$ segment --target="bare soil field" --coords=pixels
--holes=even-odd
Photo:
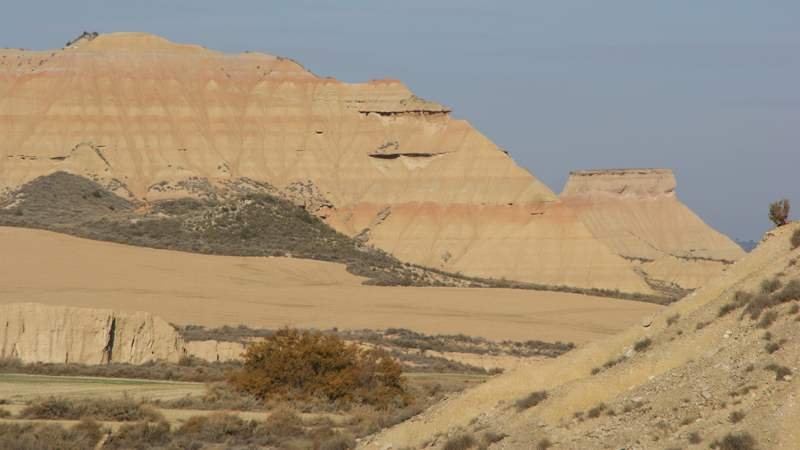
[[[579,344],[615,333],[663,308],[655,304],[575,294],[508,289],[381,287],[361,285],[362,279],[348,273],[342,264],[277,257],[235,257],[203,255],[143,248],[89,240],[38,230],[0,227],[0,303],[27,302],[152,312],[174,323],[213,326],[246,324],[254,327],[277,328],[282,326],[349,329],[402,327],[426,333],[464,334],[492,339],[567,341]]]

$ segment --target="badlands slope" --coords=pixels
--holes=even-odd
[[[644,276],[656,283],[671,283],[683,289],[696,289],[744,255],[743,250],[730,239],[708,226],[676,197],[676,181],[672,171],[664,169],[615,169],[572,172],[560,197],[589,229],[594,236],[602,241],[617,254],[631,261]]]
[[[81,38],[62,49],[48,51],[0,50],[0,192],[9,192],[39,176],[61,170],[92,178],[120,195],[145,203],[169,197],[210,195],[214,189],[241,188],[259,189],[266,183],[291,196],[339,230],[388,251],[401,260],[465,274],[539,283],[653,293],[653,286],[623,250],[589,214],[565,206],[554,193],[465,121],[452,118],[448,107],[416,97],[400,81],[387,80],[350,84],[314,75],[289,59],[255,53],[225,54],[140,33],[115,33]],[[705,238],[714,231],[695,223],[688,243],[675,243],[686,252],[696,240],[711,245],[703,250],[714,258],[738,258],[724,240]],[[647,269],[650,275],[672,278],[671,266]]]
[[[362,444],[363,448],[440,448],[447,439],[467,433],[479,438],[487,431],[507,436],[489,448],[531,449],[547,440],[549,448],[568,449],[620,448],[633,449],[705,448],[728,437],[730,443],[722,448],[796,449],[800,436],[797,425],[800,421],[800,340],[800,247],[792,249],[789,236],[800,228],[797,222],[769,233],[759,247],[720,276],[682,300],[661,311],[652,321],[648,320],[610,338],[595,342],[547,363],[506,373],[432,408],[428,412],[384,432]],[[517,408],[515,402],[536,391],[546,391],[547,398],[534,406]],[[753,438],[754,447],[734,445],[733,438],[746,439],[745,434]],[[760,305],[770,305],[754,318],[750,315]]]
[[[173,323],[215,326],[244,324],[254,327],[276,328],[284,326],[353,329],[378,329],[402,327],[430,334],[464,334],[492,339],[568,341],[578,344],[613,334],[662,308],[654,304],[574,294],[502,289],[379,287],[361,285],[362,279],[349,274],[341,264],[289,258],[235,257],[203,255],[135,247],[77,238],[45,231],[0,227],[0,247],[5,255],[0,260],[0,303],[34,302],[43,304],[101,308],[123,312],[146,311]]]

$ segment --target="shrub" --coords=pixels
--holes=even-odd
[[[800,304],[796,303],[793,303],[789,309],[788,312],[790,314],[797,314],[799,311],[800,313]]]
[[[634,350],[637,352],[643,352],[647,350],[651,345],[653,341],[649,338],[645,338],[645,339],[638,341],[634,344]]]
[[[490,431],[486,431],[483,436],[483,442],[488,445],[504,440],[507,435],[501,433],[497,433]]]
[[[470,434],[462,434],[451,438],[447,441],[443,447],[443,450],[467,450],[474,447],[477,443],[474,437]]]
[[[774,278],[770,280],[763,280],[761,283],[761,292],[766,294],[770,294],[778,290],[782,285],[782,284],[778,278]]]
[[[689,443],[694,444],[699,444],[702,442],[702,438],[700,434],[696,431],[689,434],[688,439]]]
[[[779,350],[781,346],[780,343],[774,342],[770,342],[766,344],[765,349],[769,354],[775,353],[775,352]]]
[[[356,443],[355,439],[351,436],[347,434],[337,434],[321,442],[319,446],[319,450],[347,450],[356,448]]]
[[[12,416],[11,412],[8,411],[4,409],[0,409],[0,418],[8,418]]]
[[[153,423],[149,422],[141,422],[133,424],[127,424],[120,427],[118,431],[111,435],[104,445],[102,449],[119,450],[144,450],[167,445],[171,439],[169,424],[165,420]]]
[[[763,315],[757,326],[763,329],[770,327],[775,321],[778,317],[778,313],[775,311],[769,311]]]
[[[25,450],[82,450],[95,447],[103,434],[101,428],[96,422],[85,420],[68,429],[54,424],[12,423],[0,423],[0,448],[4,449]]]
[[[603,403],[601,403],[587,411],[587,417],[590,418],[596,418],[600,416],[602,412],[606,410],[607,406]]]
[[[786,224],[789,216],[790,204],[788,199],[783,199],[776,202],[771,203],[769,209],[769,219],[778,227],[782,226]]]
[[[737,423],[744,419],[745,417],[745,413],[741,411],[734,411],[730,413],[729,417],[729,421],[732,423]]]
[[[775,373],[775,377],[776,381],[780,381],[784,379],[784,377],[792,374],[792,371],[788,367],[782,366],[773,363],[765,366],[765,370],[771,371]]]
[[[83,399],[69,400],[61,398],[52,397],[29,404],[20,413],[20,417],[31,419],[51,419],[74,420],[85,418],[92,418],[96,420],[121,421],[138,421],[145,420],[150,421],[163,420],[163,416],[153,409],[129,398],[115,399]]]
[[[517,400],[515,404],[518,411],[522,411],[528,409],[537,405],[548,397],[547,391],[536,391],[521,399]]]
[[[718,317],[722,317],[733,311],[739,307],[740,306],[733,302],[729,302],[719,308]],[[700,323],[698,323],[699,327]],[[698,327],[698,329],[702,329],[700,328]]]
[[[226,443],[232,438],[239,439],[245,435],[251,434],[252,426],[237,416],[229,414],[220,413],[216,413],[206,416],[194,416],[189,418],[176,432],[177,435],[188,439],[204,442],[217,443]]]
[[[545,450],[549,449],[553,445],[551,441],[546,438],[542,438],[537,444],[537,450]]]
[[[790,239],[791,247],[793,250],[799,248],[800,246],[800,227],[793,232],[791,237]],[[796,264],[796,259],[795,262]]]
[[[279,408],[271,413],[263,425],[261,426],[264,432],[282,438],[294,437],[302,435],[304,431],[304,425],[301,418],[293,411],[287,408]]]
[[[677,323],[680,317],[680,314],[677,314],[677,313],[667,318],[666,322],[667,326],[671,326],[676,323]]]
[[[715,441],[711,444],[711,448],[722,450],[755,450],[756,446],[755,439],[748,433],[745,432],[741,433],[730,433],[723,437],[722,441]]]
[[[366,350],[345,342],[337,336],[308,331],[301,331],[285,328],[259,342],[249,345],[244,355],[244,365],[242,369],[231,374],[229,381],[234,388],[251,394],[261,399],[271,398],[296,399],[320,398],[330,401],[348,403],[362,403],[383,407],[395,402],[408,403],[400,364],[385,351],[372,349]]]

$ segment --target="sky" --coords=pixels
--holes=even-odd
[[[83,31],[142,31],[227,52],[255,51],[291,57],[316,74],[354,83],[383,78],[401,79],[416,95],[451,106],[456,117],[466,119],[557,193],[561,191],[570,170],[629,167],[666,167],[676,171],[679,198],[712,226],[734,238],[758,240],[771,225],[767,218],[768,203],[786,197],[796,205],[793,218],[800,218],[800,3],[796,0],[677,0],[665,1],[621,0],[498,1],[448,0],[405,1],[357,0],[324,1],[214,0],[69,0],[10,2],[0,19],[0,46],[36,49],[59,48]]]

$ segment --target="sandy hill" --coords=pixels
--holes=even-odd
[[[340,231],[392,253],[399,259],[453,272],[538,283],[653,293],[653,287],[625,255],[593,225],[559,200],[555,194],[465,121],[452,118],[448,107],[418,98],[397,80],[350,84],[312,74],[290,59],[257,53],[225,54],[140,33],[114,33],[97,36],[90,33],[55,51],[0,50],[0,192],[10,192],[37,177],[61,170],[88,177],[127,199],[145,203],[184,196],[207,197],[220,189],[266,191],[265,183],[297,201]],[[646,273],[670,278],[670,264],[665,268],[649,267]],[[705,244],[724,245],[721,240],[700,238]],[[717,259],[716,248],[707,248]]]
[[[362,444],[366,448],[441,448],[446,441],[469,435],[479,444],[483,436],[506,436],[489,448],[638,449],[705,448],[740,449],[796,449],[800,438],[797,426],[800,421],[800,327],[800,246],[792,246],[790,235],[800,242],[800,222],[770,232],[756,250],[729,268],[726,273],[648,320],[608,339],[592,343],[549,363],[504,374]],[[459,448],[472,448],[467,437]]]

